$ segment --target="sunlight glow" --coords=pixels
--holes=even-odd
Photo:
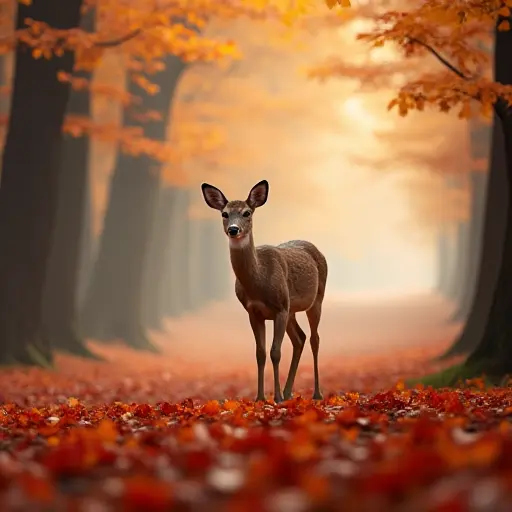
[[[376,117],[365,108],[360,98],[353,96],[345,101],[342,106],[343,112],[352,118],[356,121],[358,125],[366,129],[374,126],[377,121]]]

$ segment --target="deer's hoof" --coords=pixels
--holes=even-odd
[[[293,398],[293,393],[291,392],[284,392],[283,394],[284,400],[291,400],[289,399]]]
[[[323,396],[321,392],[315,392],[312,397],[313,400],[323,400]]]
[[[284,401],[283,396],[281,395],[274,395],[274,399],[275,403],[280,403]]]
[[[267,399],[264,398],[266,397],[262,395],[262,396],[258,395],[255,399],[255,402],[263,402]]]

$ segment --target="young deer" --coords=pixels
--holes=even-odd
[[[328,271],[326,259],[314,245],[307,241],[295,240],[275,246],[266,245],[255,248],[252,231],[252,219],[255,209],[264,205],[268,198],[269,184],[264,179],[253,187],[245,201],[237,200],[229,201],[219,189],[206,183],[202,183],[202,192],[207,205],[222,212],[223,228],[229,239],[231,265],[236,277],[235,294],[248,313],[256,344],[256,354],[258,373],[258,390],[256,400],[264,400],[264,370],[266,359],[265,320],[274,320],[274,333],[270,355],[273,366],[275,403],[283,401],[279,378],[279,367],[281,356],[281,347],[286,331],[293,345],[293,353],[288,376],[284,389],[284,399],[291,398],[294,381],[306,338],[295,317],[296,312],[305,311],[311,328],[310,340],[314,361],[314,390],[313,399],[322,399],[319,384],[318,362],[319,342],[318,330]]]

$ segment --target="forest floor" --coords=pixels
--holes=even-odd
[[[59,354],[55,371],[36,369],[11,369],[0,372],[0,509],[22,511],[68,511],[107,512],[111,510],[148,511],[265,511],[274,512],[331,511],[498,512],[509,510],[512,497],[512,387],[486,389],[479,379],[457,389],[407,389],[403,379],[420,376],[454,362],[435,363],[431,360],[445,348],[459,327],[445,324],[450,312],[446,304],[433,297],[411,297],[392,300],[340,298],[326,304],[321,331],[321,380],[325,400],[311,402],[312,380],[311,354],[306,349],[296,383],[296,397],[282,404],[252,402],[256,384],[253,341],[244,315],[235,304],[215,304],[201,314],[168,322],[165,335],[154,333],[153,340],[164,349],[160,355],[135,352],[121,346],[90,345],[105,361],[88,361]],[[271,368],[267,369],[267,396],[271,397]],[[289,347],[283,358],[283,377],[288,367]]]

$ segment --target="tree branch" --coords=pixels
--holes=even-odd
[[[408,41],[423,47],[441,63],[448,69],[460,78],[466,81],[470,81],[471,77],[467,76],[460,70],[445,58],[435,49],[426,43],[415,38],[408,38]],[[509,109],[508,102],[501,97],[498,97],[494,103],[493,108],[497,116],[504,122],[509,113]],[[481,101],[480,94],[476,93],[472,98],[477,101]]]
[[[99,41],[94,43],[94,47],[109,48],[118,46],[136,37],[143,32],[143,29],[139,27],[139,28],[135,29],[128,33],[116,39],[111,40],[107,41]]]
[[[422,41],[415,38],[407,38],[410,43],[417,44],[423,47],[441,63],[460,78],[467,81],[470,80],[470,77],[466,76],[462,71],[452,64],[445,58],[435,49],[426,43]]]

